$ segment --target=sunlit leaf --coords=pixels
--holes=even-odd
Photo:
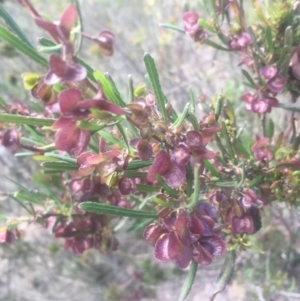
[[[123,100],[119,91],[117,88],[117,87],[111,76],[107,73],[106,72],[105,76],[109,82],[116,98],[118,99],[118,105],[125,108],[126,104]]]
[[[216,32],[215,28],[205,20],[203,19],[199,19],[198,22],[199,25],[205,29],[214,33]]]
[[[104,74],[103,74],[99,71],[94,71],[93,74],[94,78],[101,83],[102,88],[105,95],[109,100],[115,104],[120,105],[120,101],[109,81],[105,76]]]

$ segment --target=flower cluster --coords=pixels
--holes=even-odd
[[[65,238],[64,249],[66,250],[70,248],[75,255],[81,255],[83,252],[92,248],[99,250],[100,252],[107,253],[113,250],[117,250],[118,243],[117,239],[111,235],[111,231],[108,226],[108,220],[107,216],[103,215],[96,216],[98,215],[84,214],[86,215],[79,215],[73,218],[71,222],[66,220],[67,219],[55,218],[51,221],[55,225],[52,230],[56,238]],[[48,225],[49,228],[49,222]]]
[[[74,28],[78,14],[76,6],[72,4],[65,9],[58,22],[51,22],[43,18],[27,0],[21,0],[22,4],[31,12],[37,25],[46,31],[51,37],[50,45],[49,68],[45,74],[27,73],[22,75],[25,89],[30,90],[32,96],[41,101],[45,109],[43,113],[32,112],[18,101],[7,106],[0,104],[5,109],[0,114],[19,126],[1,125],[1,144],[15,153],[21,148],[31,151],[37,161],[41,161],[45,172],[59,175],[55,191],[60,191],[60,197],[56,197],[50,190],[33,201],[34,194],[26,195],[25,191],[13,195],[32,216],[28,221],[41,223],[51,229],[55,237],[65,239],[64,247],[79,255],[92,248],[104,253],[117,249],[118,243],[112,232],[123,224],[113,227],[111,221],[121,216],[137,218],[138,228],[145,227],[143,238],[154,246],[154,256],[161,261],[173,261],[179,268],[186,268],[190,263],[207,265],[226,251],[247,247],[247,236],[256,233],[261,227],[261,208],[275,200],[287,199],[292,204],[299,203],[300,184],[299,167],[299,150],[300,140],[296,124],[298,117],[295,112],[299,110],[279,102],[279,94],[291,93],[293,103],[300,94],[299,47],[293,38],[293,31],[297,32],[296,21],[288,25],[282,21],[278,27],[270,28],[271,18],[259,18],[268,20],[268,25],[260,24],[256,32],[248,24],[239,1],[211,1],[214,18],[207,22],[194,12],[187,12],[183,15],[184,31],[195,41],[239,55],[242,59],[239,65],[244,67],[245,85],[253,90],[244,93],[241,97],[248,111],[260,114],[262,131],[252,139],[248,137],[244,138],[235,114],[233,102],[218,94],[200,119],[198,115],[196,101],[192,92],[183,112],[177,114],[162,91],[156,66],[151,56],[146,54],[144,60],[153,91],[136,91],[130,82],[130,102],[124,100],[111,77],[94,70],[77,57],[76,38],[84,37],[98,44],[103,55],[112,56],[115,37],[110,31],[104,30],[94,38]],[[277,135],[274,130],[276,123],[265,116],[275,108],[288,108],[291,112],[289,126],[284,133]],[[15,222],[8,221],[0,232],[0,242],[12,242],[20,236]],[[208,31],[220,38],[222,45],[212,41]],[[286,31],[276,40],[271,37],[284,27]],[[151,224],[139,224],[142,218],[152,218]],[[229,26],[223,28],[226,19]],[[39,204],[38,210],[31,204]],[[24,137],[28,133],[32,139]],[[24,132],[22,124],[27,125]]]
[[[178,267],[183,268],[187,267],[192,259],[199,264],[206,265],[211,263],[214,257],[222,254],[226,249],[224,240],[220,235],[220,230],[217,223],[218,213],[215,207],[202,201],[191,214],[186,211],[173,211],[163,210],[159,215],[159,223],[155,223],[151,224],[145,229],[144,236],[147,241],[155,245],[155,249],[154,254],[156,258],[162,261],[174,261]]]

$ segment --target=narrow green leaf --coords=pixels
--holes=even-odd
[[[226,35],[221,32],[217,32],[217,35],[221,42],[227,47],[224,48],[228,47],[229,43],[229,40]]]
[[[274,43],[272,34],[272,30],[270,26],[269,25],[266,29],[266,38],[268,46],[268,51],[273,54],[274,48]]]
[[[94,69],[92,68],[86,63],[81,59],[78,57],[76,57],[77,62],[84,67],[87,71],[87,76],[91,81],[96,82],[96,81],[93,74],[94,73]]]
[[[187,192],[186,192],[188,199],[192,194],[193,190],[193,186],[194,178],[193,171],[190,164],[188,164],[186,170],[187,174],[186,172],[187,186]]]
[[[157,103],[159,109],[162,115],[164,121],[167,122],[168,118],[168,115],[165,106],[165,97],[162,91],[161,86],[159,80],[159,76],[153,59],[147,52],[144,56],[144,61],[146,68],[148,74],[153,88]]]
[[[293,30],[291,26],[287,26],[285,30],[284,37],[284,44],[285,46],[292,47],[293,45]]]
[[[0,96],[0,107],[1,105],[4,109],[5,110],[9,109],[8,108],[8,106],[5,100]]]
[[[221,0],[221,25],[222,25],[225,16],[228,16],[228,13],[226,9],[227,2],[228,4],[227,0]],[[240,7],[243,11],[243,6],[241,2],[240,5]]]
[[[233,251],[228,252],[225,262],[219,275],[216,281],[213,286],[213,288],[210,294],[210,301],[213,301],[218,293],[222,292],[226,286],[230,281],[234,270],[235,261],[236,259],[236,255],[235,250]]]
[[[188,90],[189,94],[190,106],[190,110],[192,114],[195,114],[196,108],[196,102],[195,98],[194,93],[191,87],[190,86]]]
[[[199,0],[200,4],[204,10],[207,16],[210,17],[211,15],[210,11],[207,6],[207,0]]]
[[[227,51],[232,51],[231,49],[227,48],[224,47],[208,39],[204,39],[203,42],[205,44],[214,48],[218,50]]]
[[[260,4],[259,1],[255,0],[252,0],[254,8],[255,8],[256,13],[259,18],[265,25],[269,25],[269,21],[267,17],[264,14],[259,5]]]
[[[255,33],[252,27],[250,25],[248,28],[248,32],[254,39],[253,43],[251,44],[254,46],[256,53],[257,57],[260,53],[260,55],[264,55],[261,50],[259,46],[255,37],[256,37]]]
[[[280,56],[278,64],[279,68],[279,69],[282,75],[285,76],[287,75],[289,67],[293,49],[293,30],[291,26],[287,26],[289,27],[286,27],[284,35],[284,45],[281,57]]]
[[[60,155],[56,154],[57,153],[52,153],[46,152],[44,155],[44,156],[60,160],[66,162],[76,164],[77,162],[77,160],[73,158]]]
[[[34,155],[34,152],[26,151],[28,152],[19,152],[15,153],[15,155],[13,156],[18,157],[30,156]]]
[[[205,20],[203,19],[199,19],[198,22],[199,25],[205,29],[211,32],[216,33],[216,29],[210,24]]]
[[[70,162],[66,162],[60,161],[62,162],[43,162],[42,165],[44,168],[55,169],[61,171],[74,170],[78,170],[78,166],[76,164],[68,163]]]
[[[200,129],[200,128],[197,118],[193,113],[189,113],[187,116],[187,118],[192,125],[194,129],[194,130],[199,131]]]
[[[38,52],[48,53],[52,54],[50,53],[60,53],[62,49],[62,44],[57,44],[59,45],[51,46],[38,46],[37,48]]]
[[[167,202],[157,197],[153,197],[152,200],[153,202],[164,207],[168,207],[170,208],[172,207],[171,204],[170,204]]]
[[[126,170],[136,170],[141,168],[148,167],[148,166],[152,165],[153,161],[154,160],[145,161],[139,160],[135,160],[130,162],[129,162],[127,166]]]
[[[192,261],[190,265],[190,268],[187,276],[183,286],[180,294],[179,301],[184,301],[188,295],[191,289],[195,279],[198,267],[198,264],[194,261]]]
[[[243,155],[247,158],[250,158],[251,154],[249,150],[248,151],[243,143],[242,143],[240,139],[237,139],[235,143],[235,146],[238,153]]]
[[[246,178],[245,167],[245,161],[243,161],[242,164],[241,178],[239,183],[237,184],[237,188],[238,188],[242,187]]]
[[[256,187],[262,182],[263,178],[260,174],[259,176],[258,176],[251,180],[249,184],[246,186],[249,188],[254,188]]]
[[[153,91],[154,89],[151,82],[150,78],[148,74],[145,74],[144,79],[145,77],[146,87],[147,89]]]
[[[224,99],[222,95],[218,94],[217,97],[217,99],[215,109],[215,119],[217,122],[221,113],[224,101]]]
[[[293,146],[293,150],[297,151],[299,149],[300,143],[300,136],[295,136],[292,141]]]
[[[79,31],[82,32],[84,31],[83,24],[83,20],[80,5],[78,0],[69,0],[69,2],[75,5],[77,10],[77,18],[75,26],[78,27],[79,27]],[[77,34],[74,43],[74,53],[75,55],[80,51],[82,44],[82,42],[83,38],[81,34]]]
[[[33,156],[33,158],[35,161],[50,162],[60,162],[61,160],[57,158],[54,158],[42,155],[37,155]]]
[[[133,102],[135,97],[134,92],[133,81],[131,73],[129,76],[128,74],[128,103],[132,103]]]
[[[175,128],[179,127],[186,118],[188,114],[190,105],[191,104],[187,103],[184,108],[182,113],[181,113],[173,124],[172,127]]]
[[[23,201],[12,195],[9,196],[14,200],[24,209],[31,215],[35,214],[33,213],[35,212],[33,212],[29,209],[27,207],[24,203]]]
[[[45,191],[46,195],[56,202],[57,205],[60,205],[61,203],[60,199],[57,197],[56,193],[54,193],[50,190],[48,186],[43,183],[43,182],[38,179],[34,178],[36,179],[33,179],[33,182],[37,184],[41,190]]]
[[[40,147],[44,145],[43,143],[42,145],[42,143],[35,140],[34,138],[32,139],[24,137],[21,137],[20,141],[21,143],[26,142],[28,142],[36,146]]]
[[[117,127],[120,133],[121,134],[126,145],[128,154],[130,154],[130,146],[128,141],[127,136],[123,127],[120,123],[116,125],[118,126]]]
[[[279,107],[289,111],[296,112],[300,112],[300,107],[295,107],[283,104],[284,103],[279,103],[278,106]]]
[[[121,140],[115,138],[108,133],[103,130],[99,130],[101,131],[96,132],[101,136],[107,141],[113,144],[117,144],[118,145],[122,148],[126,148],[126,144],[121,141]]]
[[[104,93],[107,98],[112,102],[115,104],[120,105],[119,102],[119,100],[112,87],[109,81],[105,76],[104,74],[103,74],[99,71],[95,71],[94,70],[93,75],[96,81],[100,82],[101,85]]]
[[[123,100],[119,91],[117,88],[117,87],[111,76],[107,73],[105,73],[105,76],[109,82],[112,89],[116,98],[118,101],[117,105],[118,104],[121,107],[125,107],[126,105],[126,104]]]
[[[47,60],[43,57],[35,50],[30,46],[15,36],[4,27],[0,25],[0,38],[9,44],[17,50],[25,55],[34,61],[44,66],[47,66],[48,64]]]
[[[34,47],[27,37],[18,25],[13,19],[10,15],[5,9],[1,3],[0,6],[0,16],[4,19],[7,24],[16,34],[23,42],[29,46],[34,49]]]
[[[268,118],[266,124],[266,137],[269,137],[267,138],[272,139],[273,135],[274,135],[275,125],[272,119],[270,118]]]
[[[34,117],[18,115],[10,114],[0,113],[0,122],[12,123],[17,124],[24,124],[38,126],[50,126],[56,121],[55,119],[45,118]]]
[[[249,83],[252,88],[256,88],[256,85],[254,81],[250,75],[246,70],[242,69],[242,73]]]
[[[178,196],[175,190],[170,187],[163,179],[160,175],[157,174],[156,177],[156,179],[159,185],[164,189],[167,194],[173,197],[177,197]]]
[[[172,24],[164,23],[160,23],[159,26],[165,28],[177,31],[183,33],[185,33],[184,29],[178,26]]]
[[[29,134],[35,139],[35,141],[41,145],[46,145],[45,139],[41,136],[41,134],[36,131],[33,127],[25,124],[24,127]]]
[[[221,134],[218,134],[214,135],[214,137],[218,147],[222,154],[222,157],[219,158],[224,158],[223,162],[225,159],[227,162],[228,155],[227,151],[223,145],[220,138]]]
[[[178,115],[176,111],[174,110],[172,110],[171,116],[169,116],[170,121],[173,122],[178,118]],[[168,100],[166,96],[164,95],[163,94],[164,98],[164,103],[167,104],[168,104]]]
[[[100,214],[106,214],[125,217],[140,218],[153,218],[157,217],[157,213],[154,211],[146,211],[129,209],[110,205],[100,203],[92,202],[84,202],[79,205],[79,207],[83,210],[89,212]]]
[[[217,15],[215,0],[209,0],[210,4],[213,14],[214,24],[216,24],[216,26],[220,25],[218,23],[218,13]]]
[[[188,209],[192,209],[197,205],[199,201],[200,191],[200,185],[199,168],[200,168],[198,164],[196,164],[194,168],[194,187],[191,201],[190,202],[187,206]]]
[[[207,161],[209,160],[204,160],[204,165],[209,172],[214,176],[218,178],[222,179],[222,175],[218,172],[211,162]]]
[[[235,161],[235,155],[234,150],[232,146],[232,144],[230,140],[230,138],[227,131],[226,125],[223,121],[222,123],[222,137],[225,139],[226,147],[227,150],[231,160]]]
[[[123,172],[123,176],[129,178],[145,178],[147,177],[147,173],[145,172],[138,172],[134,170],[126,170]]]
[[[245,124],[243,127],[239,128],[236,135],[236,139],[240,139],[239,138],[243,132],[244,130],[244,128]]]
[[[76,122],[76,124],[79,128],[94,132],[102,129],[108,125],[107,123],[105,124],[100,124],[95,122],[91,122],[86,120],[80,120]]]
[[[48,169],[43,169],[43,173],[46,174],[61,173],[65,171],[66,170],[61,170],[57,169],[47,168]]]
[[[149,193],[156,192],[160,191],[161,187],[159,186],[152,186],[141,184],[137,184],[136,186],[136,190],[140,192],[145,192]]]
[[[236,188],[238,183],[236,181],[226,182],[215,181],[217,182],[210,181],[212,182],[209,182],[209,184],[217,187],[226,188]]]

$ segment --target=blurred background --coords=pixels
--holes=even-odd
[[[241,126],[245,127],[244,134],[251,136],[260,132],[252,125],[257,115],[247,113],[239,98],[245,89],[242,83],[241,74],[238,68],[239,58],[233,54],[226,53],[195,43],[186,35],[159,27],[159,23],[172,23],[183,27],[182,14],[187,11],[194,11],[205,18],[199,1],[169,0],[79,0],[81,6],[85,33],[97,36],[99,32],[105,29],[112,31],[116,37],[115,54],[111,57],[103,57],[95,44],[85,40],[79,56],[96,69],[110,74],[126,99],[128,74],[132,75],[135,86],[143,85],[145,72],[143,57],[145,52],[150,53],[155,59],[164,92],[176,109],[181,110],[188,100],[188,88],[192,87],[197,98],[199,117],[208,112],[210,99],[217,93],[222,93],[234,106]],[[142,230],[127,232],[120,230],[116,235],[120,242],[120,250],[108,255],[103,255],[94,250],[86,252],[83,256],[77,257],[62,248],[63,242],[58,239],[54,239],[49,231],[35,224],[24,224],[25,235],[12,245],[0,244],[0,300],[13,301],[42,301],[46,300],[87,301],[121,301],[160,300],[169,301],[177,299],[187,271],[178,269],[173,264],[159,263],[153,257],[153,248],[142,240]],[[231,283],[224,292],[216,297],[217,301],[241,301],[256,300],[263,301],[300,300],[300,249],[299,222],[295,212],[280,204],[267,207],[263,213],[263,229],[253,237],[253,250],[238,254],[235,272]],[[17,191],[20,184],[31,189],[38,188],[32,180],[39,176],[38,165],[27,157],[15,156],[0,146],[0,213],[8,215],[12,217],[22,215],[22,209],[14,200],[6,197],[4,193]],[[1,65],[0,94],[9,103],[17,101],[36,109],[35,101],[24,88],[20,74],[24,72],[46,72],[0,40],[0,59]],[[188,301],[207,300],[210,289],[224,261],[224,256],[209,267],[200,267]],[[37,46],[37,37],[46,36],[36,25],[28,13],[13,0],[1,0],[2,4],[24,31],[32,42]],[[67,0],[59,1],[31,0],[35,7],[42,14],[56,20],[68,3]],[[279,127],[285,128],[285,116],[275,112]]]

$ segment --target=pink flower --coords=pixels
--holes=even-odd
[[[271,161],[273,158],[273,153],[269,145],[269,138],[263,137],[264,138],[260,138],[258,137],[256,141],[251,148],[252,151],[256,160],[259,161]]]
[[[278,105],[278,101],[276,98],[272,97],[268,97],[260,98],[260,99],[248,92],[245,92],[241,97],[242,101],[246,102],[246,106],[247,110],[257,113],[263,114],[266,113],[270,113],[273,107],[277,107]]]
[[[274,93],[279,93],[283,92],[284,89],[287,82],[286,78],[279,74],[276,66],[264,66],[266,67],[262,67],[259,71],[260,76],[264,78],[267,82],[267,85],[270,91]]]
[[[184,28],[185,32],[191,36],[194,40],[196,42],[200,42],[208,37],[208,35],[206,31],[198,24],[199,15],[197,13],[193,12],[186,12],[183,16],[184,24]]]
[[[249,33],[243,32],[241,34],[237,35],[230,40],[229,42],[229,46],[231,49],[239,51],[244,49],[250,45],[251,45],[254,40],[254,39]]]
[[[60,43],[60,42],[64,43],[69,39],[70,33],[75,24],[77,17],[77,10],[75,5],[71,4],[70,4],[63,12],[59,21],[54,23],[47,21],[44,19],[40,17],[36,17],[35,20],[37,25],[47,31],[54,40],[55,42]]]

